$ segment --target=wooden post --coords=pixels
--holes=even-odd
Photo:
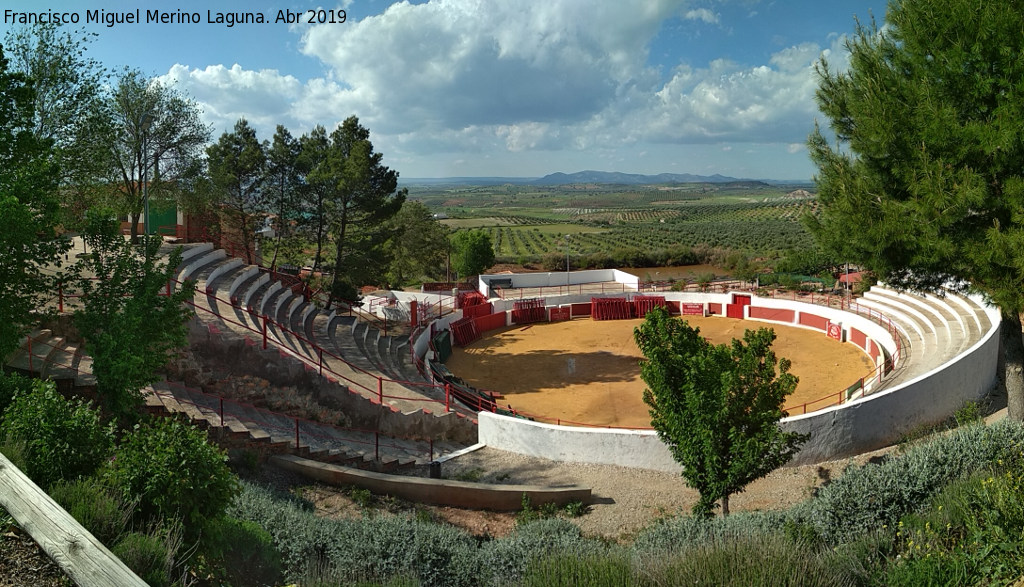
[[[0,453],[0,504],[50,557],[59,565],[75,584],[102,587],[145,587],[145,583],[88,531],[4,456]]]

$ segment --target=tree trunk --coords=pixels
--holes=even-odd
[[[729,505],[729,495],[724,495],[721,500],[722,512],[723,516],[727,516],[730,514]]]
[[[1024,421],[1024,345],[1022,327],[1023,314],[1018,316],[1004,317],[1001,329],[1001,341],[1002,351],[1000,355],[1003,365],[1002,373],[1003,381],[1007,396],[1008,417],[1015,421]]]
[[[139,241],[138,224],[141,217],[141,212],[139,213],[132,213],[129,218],[130,218],[130,232],[131,242],[136,245]]]

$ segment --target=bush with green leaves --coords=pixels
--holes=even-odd
[[[587,557],[600,556],[606,553],[606,547],[600,542],[584,538],[578,526],[566,520],[557,518],[546,518],[532,521],[518,526],[509,536],[483,544],[479,553],[481,569],[483,573],[483,584],[502,585],[516,582],[525,576],[530,566],[545,556],[558,556]]]
[[[27,393],[31,391],[32,387],[32,379],[13,372],[7,373],[0,369],[0,420],[4,412],[18,393]]]
[[[202,542],[201,557],[214,576],[224,584],[237,585],[251,584],[272,585],[280,584],[282,569],[281,557],[274,546],[272,536],[255,522],[239,520],[230,516],[224,516],[207,525],[206,532]]]
[[[132,504],[124,501],[118,492],[112,490],[104,485],[95,477],[88,477],[72,481],[61,481],[52,486],[49,491],[50,496],[85,528],[104,544],[112,544],[129,526],[133,510]]]
[[[422,585],[475,585],[479,574],[475,540],[465,532],[450,526],[433,524],[402,516],[384,516],[350,520],[330,520],[318,517],[303,502],[290,498],[285,498],[257,486],[243,482],[241,491],[228,511],[228,515],[256,523],[270,533],[284,563],[288,580],[295,580],[310,573],[310,568],[319,569],[319,575],[332,577],[346,584],[362,580],[384,581],[396,576],[416,576]]]
[[[800,504],[791,510],[792,518],[810,523],[828,543],[834,544],[849,540],[886,525],[896,524],[903,515],[923,507],[929,499],[945,485],[961,477],[989,466],[999,460],[1008,446],[1024,446],[1024,426],[1007,420],[990,426],[971,426],[959,429],[947,436],[940,436],[925,444],[915,446],[899,458],[890,458],[881,463],[849,467],[840,477],[821,489],[815,499]]]
[[[109,457],[113,441],[112,426],[101,424],[100,413],[82,400],[67,400],[57,392],[53,382],[34,380],[30,392],[19,392],[8,407],[0,424],[0,437],[10,442],[24,441],[26,464],[25,474],[45,489],[61,479],[71,480],[90,475]]]
[[[132,571],[152,587],[164,587],[172,584],[172,573],[175,568],[177,555],[182,543],[180,527],[176,526],[169,530],[158,526],[148,532],[130,532],[122,536],[111,549],[112,553],[128,566]]]
[[[192,426],[171,418],[155,418],[143,423],[135,425],[121,440],[114,458],[103,470],[101,477],[127,499],[138,499],[137,517],[144,521],[182,522],[186,530],[186,539],[194,538],[203,528],[207,522],[223,515],[237,489],[237,479],[227,466],[227,457],[224,452],[207,441],[206,433]]]

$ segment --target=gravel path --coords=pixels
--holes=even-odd
[[[678,513],[688,513],[698,496],[696,491],[687,487],[681,475],[626,467],[558,462],[529,457],[485,447],[444,464],[443,473],[446,478],[479,474],[481,483],[531,484],[551,486],[578,485],[592,488],[594,500],[589,513],[575,520],[586,535],[622,539],[628,539],[641,529],[661,517]],[[732,496],[730,504],[732,512],[743,511],[785,509],[812,496],[815,489],[839,475],[849,463],[861,464],[893,449],[889,448],[853,458],[807,466],[782,468],[750,484],[745,492]]]

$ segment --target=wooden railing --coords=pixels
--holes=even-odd
[[[136,575],[118,558],[3,455],[0,453],[0,504],[44,551],[77,585],[103,587],[146,586],[145,582]]]

